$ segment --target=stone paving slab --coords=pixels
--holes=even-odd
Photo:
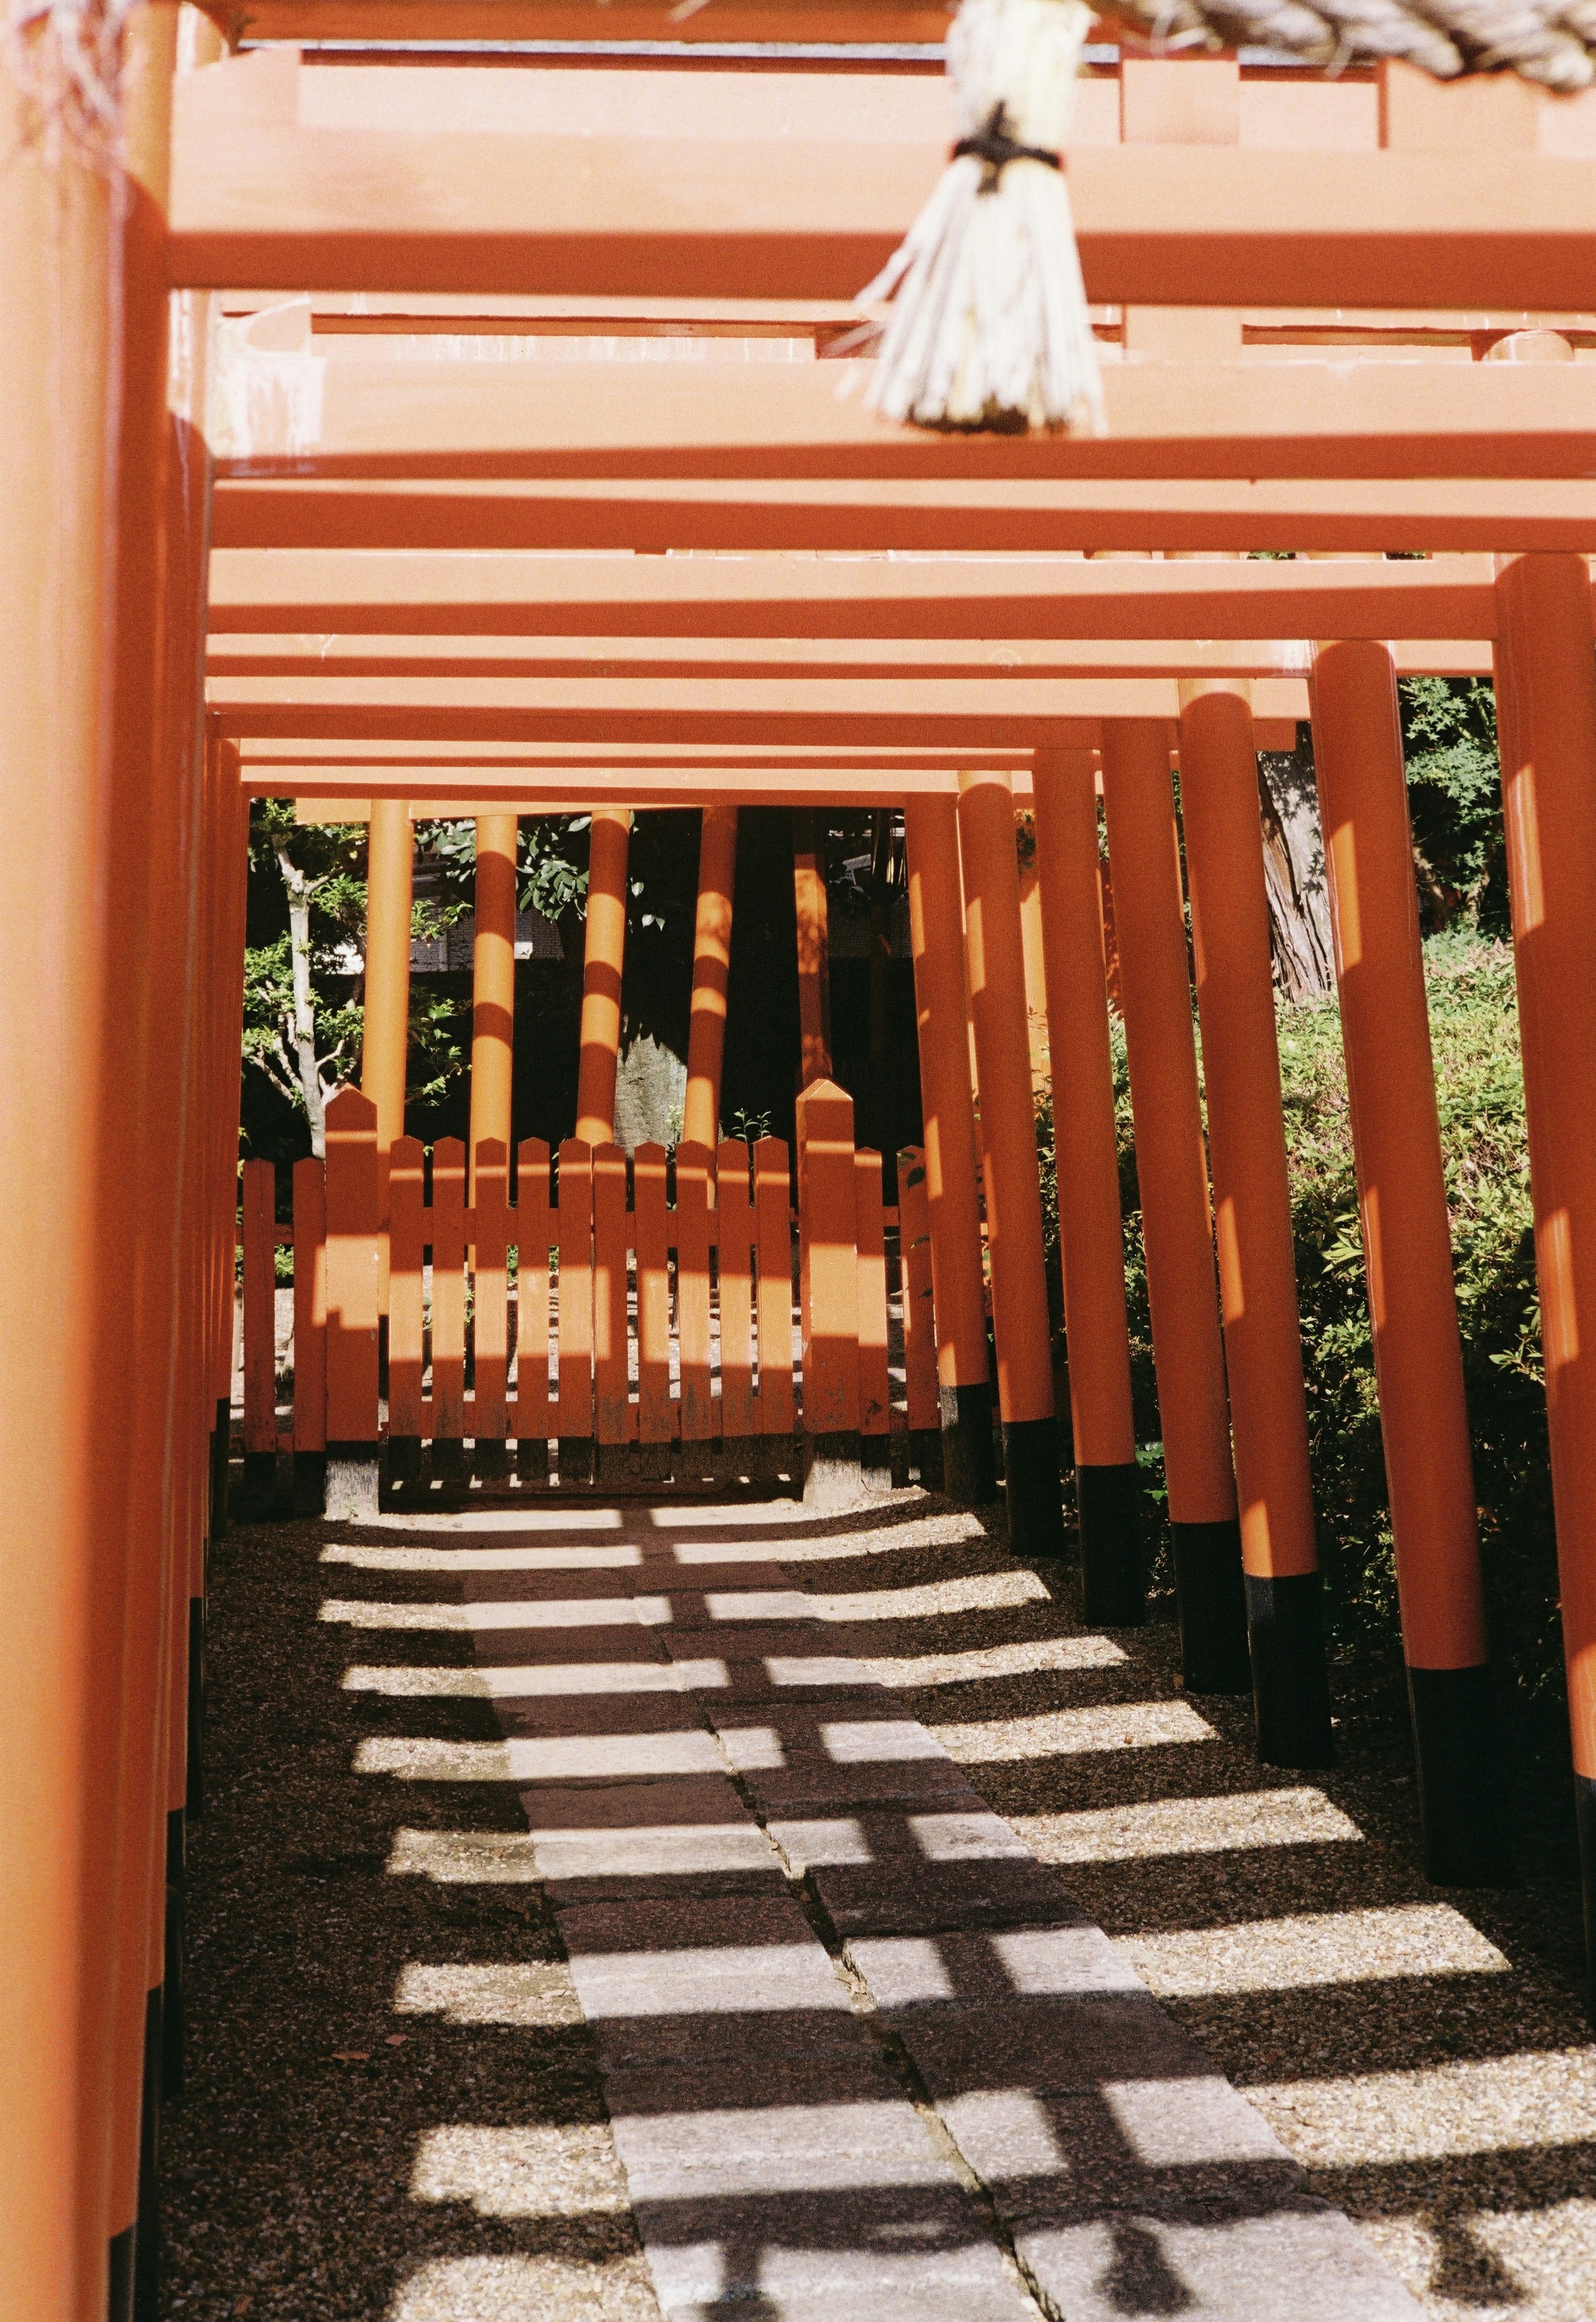
[[[1017,2251],[1050,2300],[1072,2322],[1124,2322],[1126,2315],[1180,2315],[1184,2322],[1418,2322],[1421,2309],[1343,2213],[1320,2204],[1302,2200],[1262,2217],[1227,2219],[1195,2210],[1184,2217],[1120,2211],[1072,2226],[1034,2226],[1017,2234]]]
[[[1167,2082],[1207,2070],[1196,2044],[1145,1991],[1117,1992],[895,2011],[891,2022],[920,2070],[935,2102],[973,2089],[1014,2088],[1045,2093],[1137,2080]]]
[[[771,2100],[785,2091],[799,2100],[824,2104],[862,2064],[877,2094],[899,2094],[897,2083],[878,2069],[879,2057],[860,2016],[846,2003],[842,2008],[779,2009],[761,2014],[710,2008],[698,2013],[600,2018],[593,2026],[594,2048],[612,2101],[628,2101],[642,2089],[665,2103],[663,2074],[686,2075],[676,2099],[722,2107]]]
[[[1043,1996],[1144,1990],[1142,1980],[1123,1953],[1092,1924],[977,1932],[952,1932],[935,1937],[884,1938],[853,1937],[845,1945],[845,1956],[884,2010],[944,2002],[956,2005]]]

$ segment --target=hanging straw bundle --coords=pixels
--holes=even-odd
[[[861,305],[890,300],[870,400],[887,418],[953,429],[1071,428],[1104,433],[1102,391],[1072,226],[1063,157],[1082,50],[1095,14],[1085,0],[962,0],[946,44],[958,137],[935,192],[884,270],[858,295]],[[1596,80],[1596,0],[1098,0],[1100,12],[1173,49],[1258,46],[1329,68],[1382,58],[1401,59],[1440,79],[1503,68],[1562,92]]]
[[[859,295],[862,304],[895,297],[880,348],[872,402],[889,418],[954,427],[1086,426],[1103,432],[1102,393],[1075,242],[1062,159],[1083,44],[1095,14],[1084,0],[963,0],[948,39],[948,69],[954,90],[958,142],[932,197],[883,272]]]

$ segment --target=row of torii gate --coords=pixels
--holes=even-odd
[[[1017,1545],[1062,1545],[1013,815],[1034,805],[1045,944],[1077,1488],[1088,1568],[1111,1577],[1134,1483],[1103,966],[1095,878],[1100,781],[1114,885],[1168,1485],[1189,1623],[1232,1618],[1242,1570],[1261,1750],[1288,1764],[1320,1762],[1327,1705],[1254,758],[1262,724],[1312,717],[1426,1843],[1432,1875],[1501,1875],[1469,1449],[1394,681],[1409,671],[1495,678],[1586,1897],[1596,1896],[1596,97],[1107,57],[1084,88],[1071,160],[1082,258],[1107,358],[1106,438],[965,437],[897,432],[865,408],[852,291],[887,256],[933,182],[946,139],[944,92],[914,57],[680,55],[693,42],[939,37],[942,14],[881,0],[725,1],[680,23],[652,0],[259,0],[226,57],[227,7],[132,6],[108,84],[0,67],[0,573],[5,574],[4,756],[16,855],[5,978],[7,1551],[0,1621],[0,1940],[12,2032],[0,2063],[0,2316],[152,2310],[152,2160],[163,2079],[179,2074],[184,1817],[201,1797],[205,1550],[221,1511],[231,1362],[244,864],[249,797],[372,802],[374,865],[409,802],[906,806],[944,1423],[953,1472],[996,1393]],[[1199,1109],[1171,751],[1179,753],[1208,1138]],[[998,1376],[989,1381],[979,1273],[978,1136]],[[567,56],[515,43],[634,39],[670,55]]]

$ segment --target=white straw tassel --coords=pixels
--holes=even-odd
[[[963,0],[948,37],[948,69],[954,90],[957,143],[978,148],[954,156],[907,237],[880,275],[858,295],[861,305],[892,298],[870,400],[889,419],[953,427],[1082,427],[1105,433],[1102,397],[1062,163],[1083,43],[1096,15],[1084,0]]]

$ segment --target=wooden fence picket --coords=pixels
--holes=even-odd
[[[326,1511],[330,1517],[354,1518],[376,1513],[379,1440],[378,1358],[379,1207],[376,1106],[358,1090],[344,1087],[330,1101],[326,1110],[326,1202],[327,1303],[326,1354],[328,1466]]]
[[[880,1153],[870,1150],[854,1151],[855,1226],[857,1261],[859,1422],[862,1438],[880,1439],[883,1448],[890,1431],[890,1386],[889,1380],[887,1271]]]
[[[457,1477],[463,1474],[463,1441],[465,1431],[465,1149],[461,1139],[438,1139],[433,1149],[432,1193],[428,1230],[432,1249],[432,1367],[431,1429],[433,1471]]]
[[[751,1192],[751,1154],[745,1142],[734,1139],[721,1143],[716,1155],[716,1207],[722,1437],[728,1447],[756,1433],[753,1360],[753,1248],[757,1221]]]
[[[467,1214],[473,1289],[473,1393],[470,1416],[476,1474],[483,1480],[498,1479],[506,1473],[508,1339],[508,1252],[515,1225],[508,1202],[508,1148],[501,1139],[481,1139],[476,1148],[471,1183],[472,1204]]]
[[[712,1359],[710,1262],[714,1156],[707,1145],[682,1143],[676,1150],[677,1317],[681,1441],[685,1447],[711,1440],[716,1431],[716,1410],[712,1393]]]
[[[429,1415],[422,1399],[424,1351],[424,1257],[426,1230],[424,1193],[425,1151],[419,1140],[406,1137],[394,1140],[389,1155],[388,1412],[389,1473],[391,1482],[416,1481],[421,1476],[421,1443]]]
[[[935,1450],[940,1469],[940,1404],[933,1297],[928,1201],[924,1151],[917,1147],[905,1147],[898,1156],[899,1224],[899,1273],[904,1338],[907,1416],[912,1458],[918,1449],[923,1481],[927,1480],[926,1460]]]
[[[324,1162],[310,1156],[296,1164],[293,1171],[294,1301],[293,1499],[296,1514],[320,1514],[323,1506],[325,1477],[326,1420],[325,1326],[326,1322],[325,1185]]]
[[[757,1248],[758,1386],[756,1398],[758,1432],[784,1442],[789,1454],[794,1432],[795,1409],[793,1367],[793,1250],[789,1153],[784,1140],[762,1138],[753,1147],[755,1202],[758,1215]]]
[[[529,1138],[517,1147],[517,1193],[515,1212],[517,1339],[515,1400],[507,1420],[517,1439],[517,1467],[523,1480],[546,1479],[549,1440],[552,1433],[549,1386],[550,1327],[550,1260],[554,1231],[550,1196],[550,1148],[544,1140]]]
[[[669,1257],[670,1239],[666,1149],[655,1143],[638,1146],[634,1156],[634,1238],[636,1256],[640,1469],[644,1481],[661,1481],[670,1475],[675,1419],[670,1380],[670,1302]]]
[[[244,1163],[242,1169],[243,1433],[246,1485],[270,1488],[270,1467],[251,1473],[251,1461],[275,1463],[277,1446],[275,1318],[275,1166],[269,1161],[255,1160]]]
[[[592,1147],[570,1138],[560,1146],[557,1217],[559,1263],[558,1289],[558,1431],[561,1481],[591,1482],[593,1425]]]
[[[601,1486],[617,1485],[625,1477],[633,1423],[629,1393],[628,1272],[629,1229],[625,1154],[612,1142],[595,1148],[593,1156],[593,1308],[595,1397],[596,1480]]]

